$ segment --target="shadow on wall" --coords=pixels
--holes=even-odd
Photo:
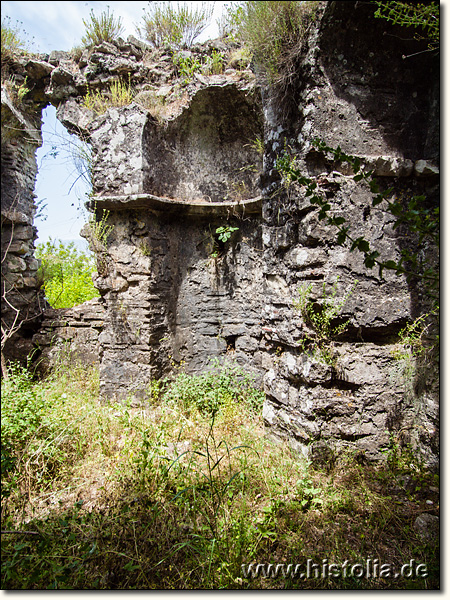
[[[340,138],[341,147],[350,152],[353,143],[362,143],[367,149],[366,154],[386,154],[399,155],[412,160],[424,159],[437,161],[439,150],[439,53],[427,51],[427,40],[414,40],[415,29],[392,25],[385,20],[374,17],[375,9],[373,3],[358,3],[358,10],[349,10],[348,2],[332,2],[324,17],[320,43],[325,74],[337,100],[343,102],[327,114],[326,132],[337,131]],[[354,119],[348,110],[356,110],[361,127],[361,132],[353,131]],[[372,147],[379,136],[382,148]]]
[[[230,84],[200,90],[193,98],[190,105],[175,119],[162,126],[151,117],[147,123],[143,137],[144,175],[144,192],[159,196],[190,201],[209,201],[213,202],[246,200],[258,195],[258,179],[262,166],[262,156],[254,147],[258,138],[262,139],[263,124],[262,109],[258,95],[250,95]]]

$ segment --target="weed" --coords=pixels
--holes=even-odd
[[[249,69],[253,59],[253,55],[249,49],[245,46],[237,49],[231,52],[228,60],[227,67],[242,71]]]
[[[221,226],[216,229],[216,234],[218,235],[218,239],[224,243],[226,243],[231,237],[233,233],[233,232],[239,230],[239,228],[237,227],[225,226]]]
[[[20,30],[20,24],[18,20],[13,26],[10,17],[7,16],[2,19],[1,26],[1,59],[2,83],[5,79],[8,71],[7,67],[15,56],[22,54],[29,54],[28,48],[30,44],[26,41],[27,33]]]
[[[173,63],[176,68],[178,76],[182,78],[183,85],[186,85],[191,82],[196,72],[197,73],[201,73],[202,69],[202,65],[198,58],[189,56],[185,56],[181,53],[175,53],[172,58]]]
[[[107,11],[103,11],[98,18],[92,9],[90,12],[89,20],[82,20],[86,30],[85,34],[82,38],[82,44],[86,47],[90,47],[101,44],[103,42],[112,42],[116,40],[122,35],[124,31],[121,18],[116,19],[113,13],[110,13],[110,7],[108,5]]]
[[[249,145],[258,155],[263,156],[264,154],[264,140],[258,137],[256,137]]]
[[[106,247],[107,241],[114,228],[112,225],[108,225],[107,223],[110,213],[108,210],[102,210],[100,219],[98,221],[96,216],[97,210],[96,203],[94,202],[93,210],[94,214],[88,223],[88,229],[87,233],[89,240],[93,245],[95,251],[101,250],[105,251]]]
[[[152,250],[148,242],[146,241],[142,241],[138,246],[139,249],[143,256],[148,257],[152,256],[151,255]]]
[[[131,85],[130,76],[129,77],[128,84],[121,80],[120,79],[111,83],[109,87],[109,93],[107,94],[99,90],[94,92],[88,87],[87,93],[83,100],[83,106],[88,109],[93,111],[98,114],[103,114],[111,107],[119,107],[128,106],[133,101],[134,95],[134,91]]]
[[[30,90],[27,86],[27,77],[25,77],[25,79],[23,83],[17,88],[17,97],[20,104],[23,100],[26,95],[27,94],[28,94]]]
[[[323,284],[323,292],[322,299],[318,301],[312,297],[312,284],[298,288],[298,298],[293,302],[294,308],[300,312],[308,325],[312,327],[314,333],[306,335],[302,342],[302,347],[305,349],[312,346],[317,355],[328,363],[332,362],[333,357],[332,348],[332,340],[344,333],[348,326],[349,321],[337,324],[337,320],[342,309],[352,293],[358,282],[356,281],[341,299],[337,299],[338,283],[338,277],[333,285],[330,293],[327,293],[325,281]]]
[[[162,397],[164,401],[178,404],[188,411],[194,407],[204,414],[212,414],[224,407],[235,402],[244,402],[250,410],[256,411],[262,408],[263,394],[255,387],[254,378],[237,365],[231,362],[226,362],[222,364],[217,360],[212,360],[210,369],[199,375],[190,375],[182,371],[177,376],[172,382],[166,382],[167,388]]]
[[[397,372],[405,384],[405,390],[407,394],[414,395],[415,391],[418,387],[419,381],[423,385],[429,377],[431,367],[438,364],[439,356],[439,336],[436,332],[436,316],[440,310],[437,306],[433,312],[421,315],[399,332],[399,342],[391,353],[397,362]]]
[[[130,401],[120,404],[99,400],[98,372],[62,361],[55,374],[37,382],[21,368],[11,368],[9,381],[2,381],[2,426],[7,433],[14,465],[7,464],[3,481],[10,494],[2,499],[2,589],[146,589],[354,589],[356,585],[369,589],[436,589],[439,585],[439,556],[437,540],[425,542],[416,537],[412,525],[431,493],[434,504],[426,511],[438,514],[437,478],[405,458],[390,467],[359,465],[352,454],[343,455],[331,471],[321,472],[296,455],[284,444],[276,444],[265,438],[260,407],[262,396],[258,390],[258,409],[249,410],[254,386],[245,385],[245,375],[232,366],[214,365],[210,372],[186,379],[181,371],[178,381],[152,382],[151,405],[135,408]],[[309,559],[321,565],[323,561],[365,563],[368,555],[399,566],[413,558],[428,565],[428,579],[316,579],[242,578],[241,565],[250,563],[302,563]],[[407,497],[400,481],[411,481]],[[210,393],[212,384],[219,388],[219,394]]]
[[[295,1],[283,2],[266,2],[248,1],[229,7],[228,12],[229,29],[234,30],[234,36],[248,47],[252,53],[260,74],[272,83],[284,75],[286,64],[286,58],[289,53],[300,46],[310,23],[314,18],[318,2],[299,2]]]
[[[398,24],[403,27],[416,29],[415,39],[420,40],[427,40],[429,50],[438,50],[440,39],[440,18],[439,3],[433,2],[417,5],[405,2],[394,0],[390,2],[377,1],[375,2],[377,9],[374,15],[377,18],[381,18],[386,20],[394,25]]]
[[[202,3],[198,6],[194,10],[185,4],[182,5],[178,4],[176,9],[173,7],[172,2],[162,2],[158,3],[149,3],[148,12],[144,12],[143,23],[142,27],[137,27],[138,34],[153,45],[155,47],[160,47],[166,44],[174,45],[177,48],[190,48],[195,40],[208,25],[212,15],[213,7],[206,3]]]
[[[212,244],[210,254],[211,258],[216,259],[220,257],[224,251],[225,245],[230,239],[235,231],[239,231],[239,227],[227,226],[221,226],[216,228],[214,237],[212,235]]]
[[[207,75],[218,75],[223,73],[225,60],[224,53],[213,49],[211,56],[206,57],[205,63],[202,70]]]
[[[24,80],[20,85],[16,83],[15,77],[10,76],[10,77],[4,80],[3,84],[10,92],[13,103],[18,106],[22,104],[25,97],[31,90],[27,87],[27,76]]]

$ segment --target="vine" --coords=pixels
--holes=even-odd
[[[350,244],[350,251],[358,250],[364,257],[364,265],[369,268],[378,267],[381,279],[385,270],[392,270],[398,275],[405,275],[408,281],[417,278],[425,281],[430,290],[436,290],[439,283],[439,273],[431,266],[425,265],[421,252],[425,241],[431,242],[434,246],[439,247],[439,207],[427,208],[425,204],[426,199],[423,195],[410,197],[406,203],[398,198],[392,199],[393,187],[382,191],[374,176],[374,170],[364,171],[360,158],[344,153],[339,146],[335,149],[316,138],[312,143],[315,148],[327,157],[331,155],[336,162],[348,163],[353,171],[353,181],[358,182],[363,180],[367,183],[372,194],[372,206],[376,207],[383,203],[385,208],[394,218],[394,230],[405,224],[411,234],[418,235],[416,250],[402,249],[398,260],[382,260],[378,251],[371,248],[369,241],[362,236],[353,237],[350,232],[350,228],[345,217],[330,215],[331,205],[328,200],[321,192],[316,180],[303,175],[296,166],[296,158],[291,156],[287,150],[276,160],[276,168],[283,177],[286,187],[295,181],[305,188],[305,194],[313,205],[319,209],[318,216],[319,220],[326,220],[329,225],[335,226],[338,230],[336,241],[340,245]]]

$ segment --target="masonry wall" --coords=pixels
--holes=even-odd
[[[355,182],[348,167],[324,159],[311,145],[315,137],[356,156],[399,194],[425,194],[431,205],[437,204],[439,191],[439,61],[415,42],[405,41],[385,22],[374,19],[371,5],[355,2],[320,2],[316,20],[298,53],[287,85],[277,90],[262,86],[247,65],[228,68],[223,75],[200,74],[182,85],[167,50],[151,51],[136,40],[100,45],[76,60],[58,52],[36,70],[46,75],[45,99],[58,104],[58,119],[92,145],[94,196],[90,206],[99,226],[108,226],[108,236],[92,225],[83,231],[97,255],[99,289],[104,320],[93,325],[98,337],[101,392],[107,397],[144,399],[152,379],[172,375],[181,364],[188,372],[201,372],[213,358],[232,358],[256,374],[267,395],[263,415],[270,435],[287,439],[297,451],[321,461],[348,449],[366,460],[381,460],[392,443],[411,444],[430,467],[438,466],[438,378],[434,367],[417,374],[410,386],[395,355],[401,329],[428,308],[423,290],[386,271],[384,279],[365,267],[361,256],[336,243],[336,232],[320,220],[300,186],[285,187],[275,167],[275,159],[287,146],[305,175],[317,177],[322,192],[349,222],[353,236],[364,236],[383,258],[395,259],[408,241],[394,229],[391,215],[372,208],[372,196],[363,182]],[[300,286],[311,285],[311,297],[320,307],[323,289],[339,298],[353,288],[340,318],[350,321],[347,333],[334,342],[332,360],[325,361],[304,351],[301,343],[312,331],[293,305]],[[126,73],[139,92],[131,105],[96,114],[81,102],[88,87],[107,91],[110,82]],[[230,51],[219,40],[188,51],[187,55],[203,58],[214,50]],[[236,228],[226,243],[219,240],[215,230],[221,226]],[[257,152],[256,139],[263,140],[264,157]]]
[[[354,181],[349,166],[325,160],[312,145],[313,138],[320,138],[330,146],[360,157],[364,165],[373,170],[383,188],[393,186],[399,195],[425,194],[431,206],[438,206],[438,85],[438,61],[426,53],[406,59],[402,57],[418,51],[417,45],[403,42],[385,22],[374,19],[370,4],[339,2],[326,5],[319,29],[313,31],[298,66],[301,79],[291,91],[296,105],[286,114],[286,106],[276,100],[266,102],[266,172],[274,175],[264,191],[263,230],[265,274],[279,283],[267,316],[267,339],[279,350],[264,378],[267,399],[263,414],[272,434],[286,438],[302,452],[316,456],[335,454],[348,447],[369,459],[380,459],[393,440],[419,448],[424,461],[436,466],[438,453],[438,424],[437,365],[430,364],[416,372],[416,381],[410,386],[404,379],[403,365],[395,358],[399,331],[427,308],[423,291],[387,270],[381,281],[376,270],[365,268],[362,255],[336,244],[337,230],[320,221],[301,188],[292,186],[286,194],[271,167],[286,141],[304,174],[317,177],[321,191],[331,202],[334,214],[346,217],[353,239],[363,236],[384,260],[398,260],[406,242],[401,230],[393,230],[393,216],[372,207],[372,196],[366,185]],[[309,329],[291,307],[296,288],[312,284],[311,299],[323,303],[323,284],[330,295],[336,285],[339,299],[355,286],[341,313],[350,322],[346,335],[336,341],[332,366],[311,359],[298,348]]]
[[[39,290],[37,272],[39,264],[34,255],[34,242],[37,236],[33,221],[36,208],[34,191],[37,169],[35,154],[36,150],[42,143],[40,132],[40,108],[32,105],[21,111],[15,106],[13,95],[2,85],[2,111],[1,190],[1,277],[2,349],[9,358],[19,360],[28,355],[33,349],[32,337],[45,304],[43,296]]]

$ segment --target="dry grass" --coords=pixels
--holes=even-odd
[[[436,484],[436,477],[417,468],[407,469],[401,458],[392,455],[389,469],[361,466],[349,455],[328,471],[319,471],[293,454],[287,445],[266,439],[261,414],[251,410],[244,396],[227,395],[227,384],[220,389],[220,408],[214,417],[187,392],[193,381],[183,378],[164,394],[154,393],[147,404],[139,408],[102,402],[99,398],[97,372],[77,368],[72,373],[62,370],[39,385],[54,422],[62,424],[52,431],[55,450],[47,466],[38,433],[30,449],[41,449],[42,461],[32,461],[29,450],[16,471],[17,480],[10,497],[3,500],[2,529],[36,531],[40,536],[3,535],[3,589],[14,587],[29,589],[312,589],[437,589],[439,563],[437,542],[423,542],[411,528],[417,515],[430,509],[425,500],[432,498],[434,515],[439,511],[438,497],[428,487]],[[241,563],[305,563],[310,559],[322,565],[322,560],[362,562],[369,556],[400,566],[413,558],[428,565],[430,575],[427,579],[389,580],[251,578],[242,577]],[[204,379],[198,389],[200,395],[210,380]],[[412,485],[403,486],[405,476]],[[64,426],[69,436],[60,435]]]

